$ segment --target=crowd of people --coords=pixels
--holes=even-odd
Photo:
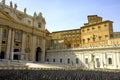
[[[102,71],[85,70],[84,70],[0,70],[0,80],[120,80],[120,72],[116,72]]]

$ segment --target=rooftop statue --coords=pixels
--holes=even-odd
[[[14,4],[14,9],[17,9],[17,4]]]
[[[10,1],[10,7],[13,7],[12,1]]]
[[[24,12],[26,15],[26,8],[24,8]]]

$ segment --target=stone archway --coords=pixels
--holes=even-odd
[[[42,48],[38,47],[36,49],[36,57],[35,58],[36,62],[41,61],[41,49]]]

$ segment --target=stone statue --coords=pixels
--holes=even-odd
[[[14,4],[14,9],[17,9],[17,4]]]
[[[10,3],[10,7],[13,7],[12,2],[11,0]]]
[[[24,12],[26,15],[26,8],[24,8]]]
[[[37,16],[36,12],[34,12],[34,16]]]

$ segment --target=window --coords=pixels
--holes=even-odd
[[[31,21],[29,20],[28,19],[28,24],[31,25]]]
[[[98,30],[100,31],[101,30],[101,26],[98,26]]]
[[[55,62],[55,59],[53,59],[53,62]]]
[[[79,64],[79,60],[80,59],[76,58],[76,64]]]
[[[37,44],[40,45],[41,37],[37,37]]]
[[[17,31],[15,34],[15,39],[18,40],[19,38],[19,33]]]
[[[60,59],[60,63],[62,63],[62,59]]]
[[[85,63],[88,64],[88,58],[85,58]]]
[[[2,35],[4,38],[7,37],[7,33],[6,29],[4,29]]]
[[[90,41],[90,38],[87,39],[89,44]]]
[[[107,29],[107,25],[105,23],[104,28]]]
[[[109,40],[107,39],[109,39],[108,35],[105,35],[105,39]]]
[[[112,63],[112,58],[108,58],[108,64],[111,65]]]
[[[92,31],[94,32],[94,27],[92,27]]]
[[[45,60],[48,62],[49,62],[49,59]]]
[[[100,35],[99,38],[100,42],[102,39],[102,37]]]
[[[67,61],[68,63],[69,64],[70,64],[70,60],[69,57]]]
[[[87,29],[87,33],[88,32],[91,30]]]
[[[100,67],[100,63],[99,58],[96,58],[96,67]]]
[[[41,28],[41,23],[38,23],[38,28]]]
[[[85,39],[83,39],[83,43],[85,43]]]
[[[83,33],[86,31],[82,30]]]

